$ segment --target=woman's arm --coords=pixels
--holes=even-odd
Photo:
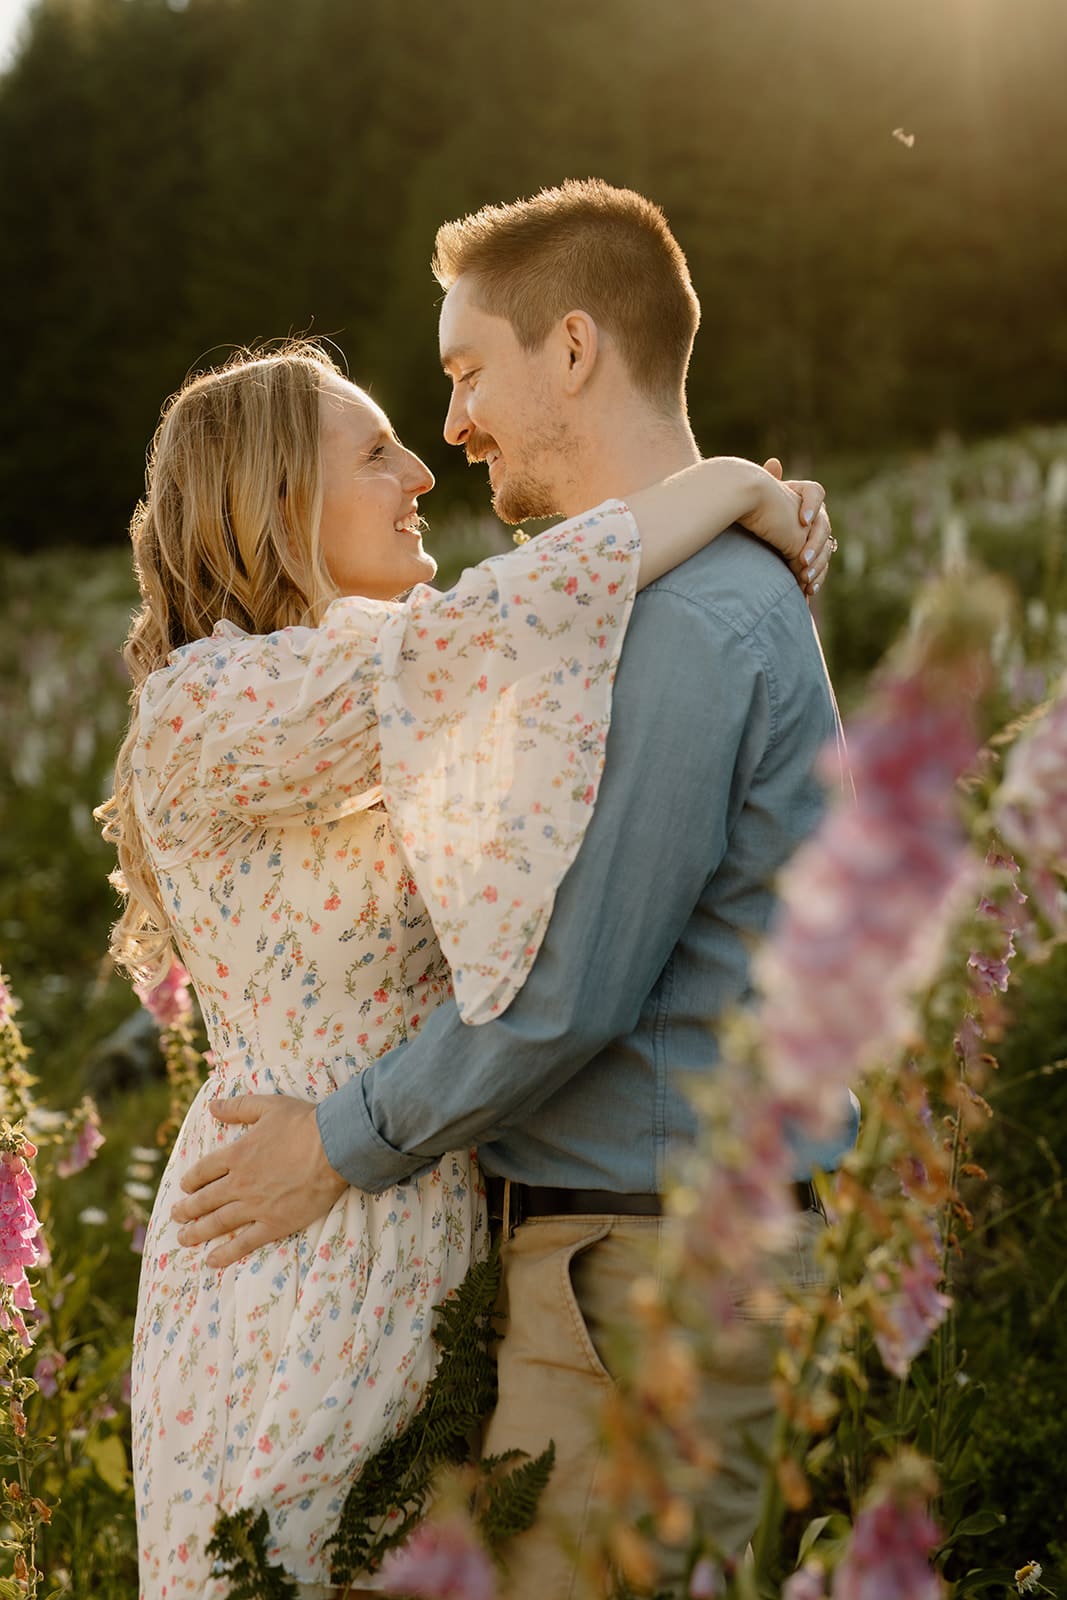
[[[780,552],[788,561],[805,593],[814,593],[825,574],[830,552],[830,525],[823,505],[824,489],[814,481],[798,485],[800,493],[754,463],[735,457],[715,457],[697,464],[626,498],[641,533],[641,551],[638,584],[642,588],[684,561],[734,523],[739,523]]]

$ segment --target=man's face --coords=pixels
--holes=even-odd
[[[551,335],[540,351],[525,351],[507,319],[487,313],[476,303],[471,279],[462,275],[447,293],[441,309],[439,332],[442,366],[454,385],[443,434],[448,442],[464,448],[469,462],[488,460],[494,511],[504,521],[515,525],[523,520],[554,515],[561,507],[561,485],[573,464],[575,446],[564,412],[558,369],[559,357]]]

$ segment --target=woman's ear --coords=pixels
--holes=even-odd
[[[599,330],[596,322],[587,312],[575,310],[562,317],[560,325],[563,351],[566,361],[564,384],[566,392],[575,395],[588,383],[595,369],[599,352]]]

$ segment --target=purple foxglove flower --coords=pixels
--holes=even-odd
[[[764,997],[761,1013],[770,1081],[798,1123],[818,1135],[829,1130],[839,1117],[842,1092],[868,1062],[898,1044],[911,1019],[910,990],[936,966],[958,902],[975,866],[957,809],[956,780],[974,761],[979,744],[962,690],[959,700],[929,691],[924,672],[887,681],[849,740],[857,801],[830,811],[816,835],[799,850],[780,878],[780,912],[776,930],[755,960],[755,976]]]

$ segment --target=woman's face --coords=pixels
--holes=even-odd
[[[434,479],[427,467],[398,441],[385,414],[363,391],[337,376],[323,379],[320,395],[320,448],[323,488],[320,540],[323,556],[331,576],[342,594],[389,600],[435,575],[437,562],[423,549],[417,499],[433,487]]]

